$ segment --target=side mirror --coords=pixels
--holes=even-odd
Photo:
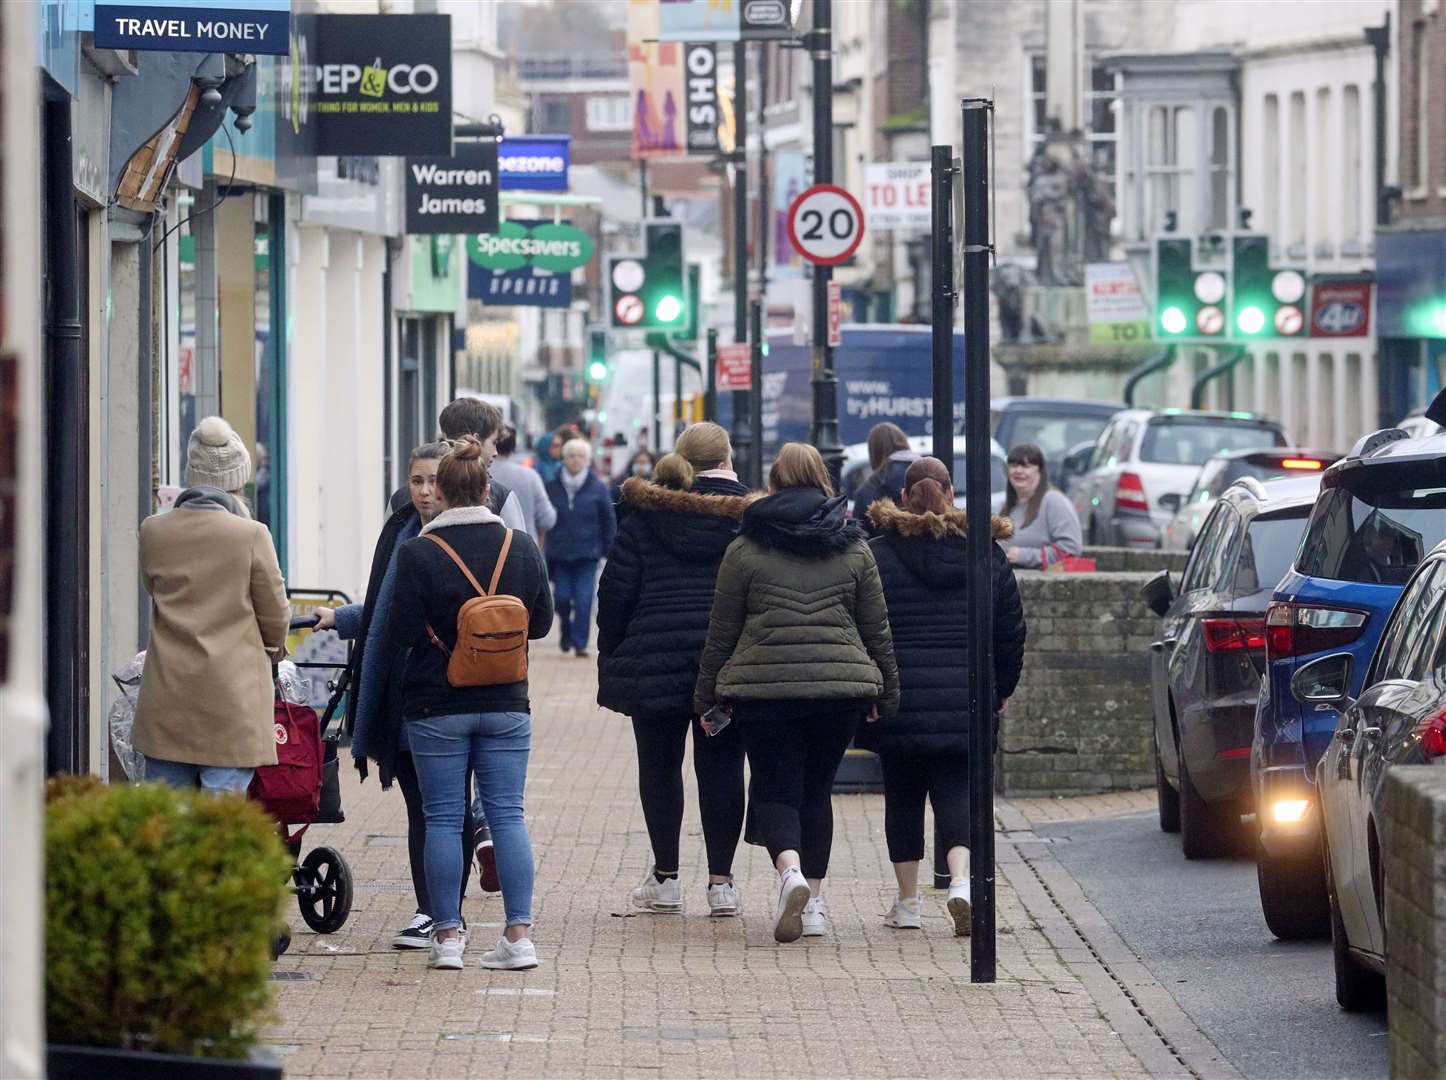
[[[1348,653],[1338,653],[1315,660],[1296,671],[1290,682],[1291,692],[1301,703],[1328,705],[1343,710],[1349,703],[1348,691],[1355,657]]]
[[[1078,475],[1086,471],[1090,457],[1093,453],[1094,443],[1085,443],[1076,446],[1068,452],[1062,461],[1062,470],[1065,475]]]
[[[1173,591],[1168,570],[1162,570],[1147,581],[1141,588],[1141,594],[1149,608],[1158,616],[1162,617],[1166,614],[1174,600]]]
[[[1182,504],[1182,496],[1177,493],[1166,493],[1157,500],[1158,505],[1163,509],[1167,510],[1173,514],[1179,511]]]

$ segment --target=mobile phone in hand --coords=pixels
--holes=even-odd
[[[726,706],[719,704],[709,709],[700,719],[701,726],[707,735],[711,737],[717,735],[731,723],[731,712]]]

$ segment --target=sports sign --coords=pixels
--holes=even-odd
[[[900,162],[865,165],[865,210],[867,227],[872,230],[910,228],[929,229],[932,223],[931,210],[930,167],[929,162]]]
[[[496,271],[514,270],[527,266],[554,273],[571,271],[585,265],[591,258],[595,247],[593,239],[585,232],[570,224],[545,221],[509,221],[502,222],[496,234],[474,234],[467,237],[466,245],[469,260],[479,266]]]
[[[570,308],[572,300],[572,286],[571,275],[567,273],[543,273],[528,267],[504,271],[493,271],[469,262],[467,296],[488,305],[513,306],[533,306],[547,308]]]
[[[286,55],[289,49],[290,0],[202,0],[198,3],[179,0],[128,0],[119,4],[100,0],[94,4],[93,19],[94,44],[99,47],[128,50],[221,52]]]
[[[501,190],[515,190],[567,191],[569,184],[570,136],[508,136],[499,144],[498,159]]]
[[[746,342],[719,346],[717,352],[716,390],[721,391],[749,390],[751,386],[751,354],[750,347]]]
[[[788,236],[795,249],[805,258],[818,265],[835,265],[845,261],[854,254],[861,242],[864,231],[864,214],[859,202],[845,190],[832,184],[817,184],[801,193],[789,209],[787,221]]]
[[[442,234],[494,233],[499,229],[498,196],[498,143],[488,140],[459,142],[451,157],[408,158],[406,165],[405,198],[406,232],[413,235]]]
[[[1371,281],[1362,279],[1334,280],[1317,278],[1314,282],[1312,292],[1310,335],[1317,337],[1366,337],[1370,331]]]

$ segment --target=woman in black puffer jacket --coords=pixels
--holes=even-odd
[[[633,906],[646,911],[681,912],[679,842],[684,806],[682,767],[688,730],[693,728],[695,769],[709,870],[707,899],[711,916],[736,916],[739,900],[730,875],[744,816],[744,744],[737,724],[709,737],[694,717],[693,693],[701,650],[706,639],[717,574],[723,554],[736,535],[749,492],[732,471],[728,434],[718,425],[704,422],[690,427],[678,438],[675,451],[657,462],[650,482],[635,476],[624,483],[621,495],[628,509],[609,555],[598,591],[599,704],[632,717],[639,758],[639,789],[655,862],[632,896]]]
[[[969,619],[968,541],[964,511],[954,508],[951,476],[942,462],[928,456],[909,465],[904,486],[904,510],[888,499],[874,503],[869,513],[878,535],[870,542],[883,584],[902,693],[898,715],[885,724],[867,726],[859,732],[859,744],[879,752],[884,777],[886,842],[899,886],[898,899],[884,921],[894,928],[921,928],[921,899],[918,894],[918,865],[924,854],[924,799],[931,800],[941,841],[947,848],[951,882],[947,904],[958,936],[969,933],[969,677],[965,665]],[[993,650],[996,711],[1015,690],[1022,668],[1025,624],[1014,572],[998,543],[993,543]],[[993,540],[1006,539],[1013,531],[1008,518],[993,517]]]

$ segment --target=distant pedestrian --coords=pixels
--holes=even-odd
[[[654,862],[630,898],[635,908],[657,912],[682,911],[679,842],[684,810],[683,760],[690,727],[693,735],[693,758],[708,866],[707,902],[710,916],[732,916],[739,912],[732,865],[744,819],[744,749],[740,725],[731,725],[710,737],[695,718],[692,706],[700,655],[706,638],[718,570],[726,549],[737,535],[749,492],[733,471],[728,433],[714,423],[689,426],[648,477],[633,475],[622,484],[622,500],[632,510],[620,526],[598,589],[599,704],[632,717],[639,764],[639,789]]]
[[[143,583],[152,600],[152,622],[132,735],[135,748],[145,755],[147,780],[217,792],[245,793],[258,766],[275,764],[273,664],[284,655],[290,609],[272,538],[265,525],[252,519],[241,492],[252,478],[252,461],[243,441],[222,417],[205,417],[190,435],[187,450],[187,486],[169,511],[146,519],[140,527],[140,567]]]
[[[868,516],[869,507],[881,498],[898,499],[904,483],[904,475],[910,463],[921,456],[910,447],[907,436],[898,426],[890,422],[882,422],[874,426],[869,432],[867,443],[871,473],[857,491],[853,508],[853,516],[870,536],[873,528]]]
[[[513,460],[518,444],[517,430],[510,424],[505,423],[496,443],[496,456],[489,466],[489,474],[494,484],[500,483],[509,488],[519,504],[526,532],[536,541],[555,524],[556,512],[547,494],[545,484],[537,471]]]
[[[751,504],[743,515],[740,537],[729,546],[721,565],[694,697],[695,711],[715,724],[714,706],[730,707],[741,727],[751,771],[750,833],[763,841],[781,877],[774,915],[774,938],[782,943],[826,933],[820,895],[832,846],[832,788],[837,769],[859,721],[893,715],[899,700],[899,686],[883,593],[874,558],[857,523],[846,518],[844,496],[835,496],[820,454],[810,446],[792,443],[782,446],[769,474],[770,495]]]
[[[561,455],[562,443],[555,433],[549,432],[538,437],[535,444],[535,453],[533,467],[545,484],[556,478],[562,468]]]
[[[573,650],[578,657],[587,657],[598,565],[609,549],[616,535],[616,519],[607,489],[591,467],[592,451],[590,444],[577,437],[563,446],[563,468],[556,479],[547,484],[548,494],[557,513],[557,522],[546,538],[545,552],[555,591],[555,606],[560,626],[560,646],[563,652]]]
[[[395,780],[403,795],[407,817],[408,858],[416,904],[414,915],[391,939],[394,949],[425,949],[431,945],[435,915],[427,885],[424,854],[426,823],[416,768],[401,715],[402,704],[397,695],[407,656],[388,633],[397,591],[397,551],[404,542],[415,537],[443,508],[436,480],[440,460],[450,451],[450,443],[436,442],[417,447],[411,452],[408,470],[409,501],[390,515],[377,542],[363,604],[318,609],[318,630],[334,629],[340,638],[354,641],[347,699],[347,728],[351,733],[351,753],[361,775],[366,778],[368,758],[377,765],[381,787],[389,790]],[[485,890],[497,891],[495,857],[489,837],[477,842],[475,817],[469,805],[462,829],[463,876],[458,900],[465,899],[467,871],[476,851]]]
[[[505,933],[481,961],[483,968],[519,969],[537,966],[532,940],[533,854],[523,814],[523,793],[532,732],[526,668],[527,645],[513,616],[525,619],[526,638],[544,637],[551,625],[552,607],[542,556],[529,536],[506,527],[487,505],[488,476],[478,439],[462,437],[439,465],[437,479],[444,508],[397,553],[397,591],[390,634],[397,647],[411,650],[402,686],[403,716],[421,790],[427,826],[424,859],[435,924],[429,964],[436,969],[461,969],[465,944],[457,900],[466,869],[461,844],[468,803],[467,774],[473,771],[493,837],[505,913]],[[487,615],[488,639],[506,647],[495,650],[459,639],[459,631]],[[463,607],[483,596],[520,600],[525,615],[503,604],[482,605],[480,614],[463,614]],[[508,632],[518,635],[516,644],[508,644]]]
[[[1018,567],[1045,568],[1070,556],[1080,555],[1082,550],[1082,533],[1079,518],[1070,499],[1050,485],[1045,457],[1039,446],[1032,444],[1020,444],[1010,450],[1007,457],[1008,480],[1003,512],[1012,522],[1014,531],[1011,545],[1006,552],[1009,562]]]
[[[640,449],[632,455],[621,475],[610,487],[610,496],[619,525],[630,512],[631,508],[623,497],[623,488],[627,480],[636,477],[645,481],[652,474],[655,463],[654,455],[646,449]]]
[[[950,472],[941,460],[925,456],[907,469],[902,508],[887,498],[874,504],[870,514],[879,534],[871,543],[885,592],[901,691],[898,714],[885,725],[870,725],[860,732],[859,745],[879,751],[885,787],[885,835],[899,893],[884,922],[892,928],[920,929],[923,903],[918,890],[919,865],[924,853],[924,806],[926,795],[933,806],[936,834],[947,851],[950,880],[947,907],[958,935],[969,934],[971,906],[969,886],[969,817],[970,677],[965,662],[972,602],[968,583],[969,539],[964,511],[955,508]],[[1025,622],[1014,575],[997,541],[1008,538],[1012,527],[1006,517],[992,517],[993,598],[993,659],[996,711],[1015,690],[1022,668]]]

